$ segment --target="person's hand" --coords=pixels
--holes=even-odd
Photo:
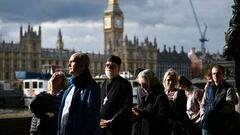
[[[142,109],[138,107],[140,106],[136,106],[132,108],[132,111],[133,115],[138,116],[139,116],[139,114],[141,110]]]
[[[100,121],[100,126],[101,128],[105,128],[108,127],[109,124],[112,123],[112,120],[108,120],[102,119]]]
[[[36,94],[34,89],[30,88],[28,91],[28,94],[33,97],[37,95],[38,94]]]
[[[54,113],[52,112],[48,112],[44,114],[49,117],[53,117],[54,115]]]

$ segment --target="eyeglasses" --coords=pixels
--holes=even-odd
[[[115,68],[117,65],[118,64],[105,64],[105,67],[111,69]]]

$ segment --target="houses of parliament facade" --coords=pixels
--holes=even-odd
[[[165,46],[161,51],[157,46],[157,40],[155,37],[153,42],[146,37],[142,43],[135,35],[133,40],[129,40],[128,37],[123,35],[124,29],[124,16],[122,11],[119,6],[118,0],[108,0],[107,8],[104,11],[103,21],[104,41],[104,54],[96,53],[88,53],[91,61],[90,69],[93,76],[104,73],[106,58],[112,54],[119,56],[122,60],[121,71],[128,71],[132,73],[139,67],[152,69],[159,77],[161,79],[165,71],[169,68],[173,68],[180,74],[184,75],[190,79],[192,74],[191,62],[182,47],[180,52],[176,52],[176,47],[168,48]],[[12,84],[16,80],[15,73],[17,71],[40,72],[44,71],[44,65],[53,65],[58,67],[67,68],[68,66],[68,60],[72,54],[77,51],[64,49],[64,45],[61,30],[58,33],[55,48],[42,48],[41,43],[41,25],[36,32],[29,24],[26,31],[23,30],[21,25],[19,35],[21,40],[17,43],[1,41],[0,46],[0,80],[4,80]]]

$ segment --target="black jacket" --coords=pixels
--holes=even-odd
[[[63,90],[58,93],[54,95],[51,95],[46,92],[42,92],[35,97],[32,101],[30,105],[30,109],[33,114],[30,130],[30,134],[35,135],[55,135],[57,132],[57,123],[59,106],[61,101],[62,93],[63,95]]]
[[[101,119],[113,120],[111,125],[107,129],[110,134],[115,135],[119,134],[120,135],[125,135],[130,134],[130,119],[131,115],[132,99],[132,88],[130,82],[120,76],[116,77],[110,81],[111,80],[105,80],[103,84],[102,83],[101,94]],[[107,100],[104,105],[104,100],[107,96]]]
[[[149,124],[149,135],[157,135],[161,134],[162,135],[166,135],[168,130],[167,131],[168,115],[169,104],[167,96],[164,92],[164,88],[160,85],[157,85],[150,88],[150,91],[148,95],[142,98],[142,102],[143,102],[141,106],[142,107],[142,111],[140,114],[140,118],[147,120]]]

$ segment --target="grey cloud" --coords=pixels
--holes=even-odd
[[[136,35],[140,37],[140,40],[144,40],[144,37],[149,36],[150,39],[156,36],[160,46],[167,44],[168,46],[179,45],[186,46],[185,51],[187,51],[192,47],[200,47],[199,35],[195,21],[188,0],[119,0],[120,7],[123,11],[125,18],[125,22],[132,22],[140,25],[137,29],[130,26],[125,26],[125,33],[131,36]],[[43,22],[55,22],[59,20],[68,19],[83,21],[99,22],[102,19],[104,10],[107,6],[107,0],[0,0],[0,21],[7,22],[14,22],[19,23],[18,28],[13,30],[18,32],[20,24],[24,24],[29,23],[40,24]],[[208,26],[207,38],[210,40],[205,45],[214,52],[215,52],[224,45],[224,32],[227,31],[229,21],[232,14],[231,6],[233,5],[233,0],[193,0],[196,9],[202,25],[202,23],[206,23]],[[81,29],[77,36],[84,38],[83,35],[79,35],[79,33],[100,35],[103,36],[102,28],[100,28],[95,32],[88,32],[92,30]],[[4,25],[0,30],[9,33],[14,29]],[[71,35],[72,31],[63,30],[63,36]],[[70,46],[73,44],[67,38],[64,45]],[[98,41],[99,46],[103,47],[103,39],[98,38],[99,42]],[[54,44],[57,32],[53,33],[52,44]],[[95,40],[93,43],[89,43],[89,46],[93,46],[97,44]],[[46,38],[42,40],[46,46],[48,42]],[[155,28],[160,25],[164,28]],[[150,30],[149,27],[153,27]],[[43,31],[47,31],[45,28]],[[83,42],[78,44],[84,44]]]
[[[183,1],[181,0],[163,0],[159,1],[153,0],[142,0],[138,1],[135,1],[130,4],[126,1],[123,2],[124,5],[122,9],[128,11],[128,14],[124,15],[131,20],[136,20],[143,25],[147,24],[148,25],[154,25],[160,23],[167,23],[169,19],[174,19],[174,13],[179,10],[182,6],[180,1]],[[178,13],[181,13],[183,16],[184,14],[184,10],[182,13],[182,11]]]
[[[102,8],[103,10],[104,3],[98,0],[85,1],[81,0],[65,0],[67,1],[61,0],[39,0],[41,1],[35,0],[1,0],[0,3],[0,15],[1,15],[0,19],[3,20],[7,21],[26,22],[39,22],[52,20],[52,21],[61,19],[66,18],[74,18],[91,19],[96,20],[95,18],[101,17],[102,13],[103,13]]]

